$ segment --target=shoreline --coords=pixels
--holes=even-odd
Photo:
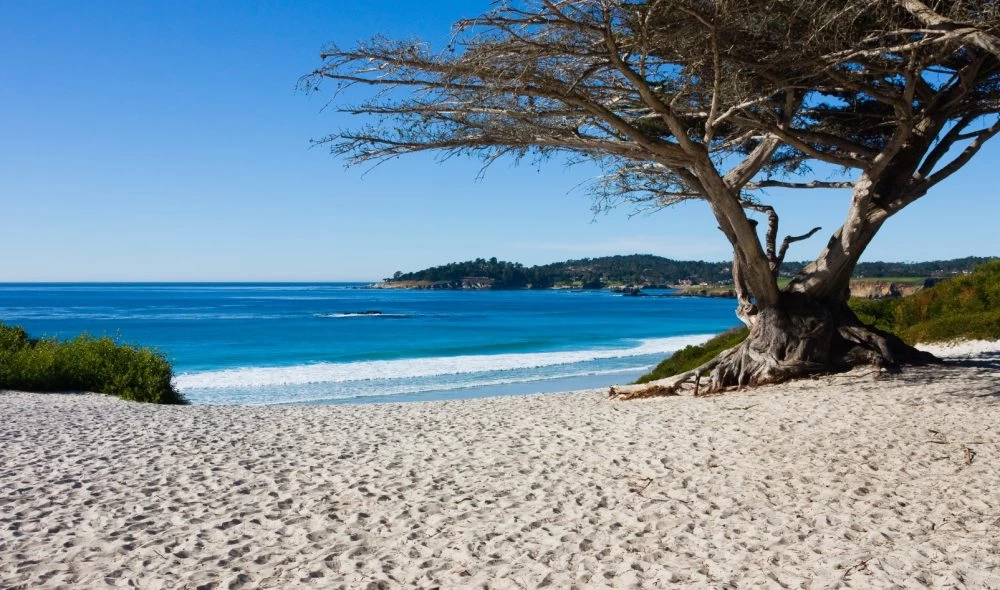
[[[411,393],[363,396],[351,398],[265,404],[257,404],[264,407],[322,406],[337,405],[403,404],[469,400],[499,397],[515,397],[564,393],[572,391],[604,390],[613,385],[620,385],[623,381],[632,382],[653,368],[624,371],[593,375],[589,374],[540,380],[476,386],[453,389],[434,390]],[[206,403],[193,405],[223,405]]]
[[[199,371],[179,371],[173,380],[174,386],[194,404],[271,405],[286,403],[362,403],[381,400],[410,401],[563,391],[604,387],[635,380],[671,354],[688,346],[701,344],[710,339],[714,329],[701,333],[623,340],[610,347],[597,343],[585,343],[579,348],[518,352],[486,351],[482,353],[366,360],[346,362],[324,362],[274,366],[224,367]]]
[[[624,285],[612,284],[595,287],[587,287],[571,285],[558,285],[538,288],[497,286],[477,283],[471,286],[457,282],[403,281],[384,281],[366,285],[358,288],[374,290],[431,291],[607,291],[633,297],[662,297],[681,298],[686,297],[720,299],[737,299],[737,293],[731,284],[708,284],[686,285],[682,284],[660,285]],[[860,299],[890,299],[912,295],[935,283],[940,279],[926,277],[905,277],[900,279],[856,278],[851,280],[851,296]],[[667,293],[648,294],[645,290],[654,291],[670,291]]]
[[[431,389],[401,393],[360,394],[349,397],[330,397],[319,387],[313,397],[295,401],[274,401],[270,402],[252,401],[229,401],[191,400],[191,405],[237,407],[243,406],[270,407],[328,406],[435,402],[498,397],[514,397],[538,394],[547,394],[589,390],[606,390],[610,387],[635,383],[638,378],[653,370],[662,357],[658,357],[645,368],[631,368],[618,370],[543,378],[533,380],[480,384],[440,389]],[[951,343],[920,344],[916,346],[939,356],[975,355],[995,348],[1000,350],[1000,341],[960,341]],[[255,389],[248,385],[246,389]]]
[[[150,406],[97,395],[0,393],[0,557],[0,587],[182,586],[311,587],[582,587],[756,587],[768,585],[869,588],[919,579],[926,586],[1000,586],[1000,557],[995,548],[1000,471],[1000,343],[966,343],[940,349],[956,362],[942,367],[909,368],[899,375],[858,371],[713,397],[609,401],[604,390],[415,403],[324,406]]]

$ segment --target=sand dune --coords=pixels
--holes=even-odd
[[[708,398],[670,398],[628,402],[607,401],[604,391],[397,405],[306,407],[155,407],[94,395],[0,394],[0,587],[277,588],[297,587],[684,588],[844,588],[1000,587],[1000,345],[982,345],[957,352],[959,364],[892,375],[863,372]]]

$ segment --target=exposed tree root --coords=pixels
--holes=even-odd
[[[716,393],[732,389],[779,383],[811,375],[846,371],[859,366],[874,366],[881,369],[898,370],[900,365],[916,365],[940,362],[934,356],[911,347],[895,336],[862,324],[846,305],[812,301],[800,296],[787,295],[781,305],[761,310],[747,340],[725,351],[701,366],[681,374],[639,385],[612,387],[608,395],[622,400],[659,396],[679,395],[687,393],[695,395]]]
[[[612,386],[609,391],[609,397],[625,400],[650,397],[680,395],[682,387],[689,384],[693,385],[693,395],[699,395],[699,388],[701,380],[705,373],[716,367],[724,358],[728,354],[735,350],[735,347],[722,353],[708,362],[690,371],[669,377],[637,385]]]

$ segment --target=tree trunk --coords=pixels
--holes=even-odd
[[[738,300],[737,316],[750,330],[750,336],[739,345],[722,353],[707,363],[686,373],[641,385],[611,388],[611,394],[625,399],[679,393],[682,388],[693,384],[694,394],[719,392],[728,389],[777,383],[809,375],[846,371],[858,366],[871,366],[895,370],[901,365],[939,362],[934,356],[911,347],[895,336],[863,324],[848,306],[850,280],[860,256],[892,212],[880,203],[904,197],[907,187],[901,182],[889,182],[911,173],[920,160],[912,159],[901,163],[904,173],[884,167],[877,174],[863,173],[853,186],[851,206],[844,224],[832,236],[820,256],[795,277],[783,292],[778,291],[775,279],[778,261],[772,269],[758,241],[752,241],[749,249],[732,228],[734,215],[724,216],[716,201],[727,203],[725,199],[711,200],[721,228],[734,245],[733,278]]]
[[[863,324],[845,303],[837,300],[820,300],[793,293],[784,293],[776,305],[759,309],[751,335],[742,344],[723,354],[712,372],[710,390],[775,383],[814,373],[846,371],[861,364],[894,369],[901,364],[922,364],[935,361],[934,357],[905,344],[897,337]]]
[[[720,392],[728,389],[777,383],[814,374],[842,372],[862,365],[895,370],[901,365],[915,365],[939,362],[933,355],[913,348],[895,336],[863,324],[843,301],[818,299],[799,293],[782,293],[777,304],[757,309],[749,336],[746,340],[693,371],[642,385],[612,388],[611,395],[629,398],[679,394],[682,388],[693,386],[694,395]]]
[[[876,196],[874,189],[876,182],[865,173],[859,178],[854,187],[851,206],[844,224],[836,230],[819,256],[796,276],[786,290],[822,300],[830,299],[844,301],[849,297],[849,282],[859,258],[887,218],[887,213],[873,203]]]

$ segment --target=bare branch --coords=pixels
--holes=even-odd
[[[919,0],[893,0],[900,6],[909,12],[922,23],[928,27],[934,32],[945,30],[952,34],[960,33],[964,40],[1000,57],[1000,39],[976,27],[960,24],[937,13],[925,4]]]
[[[783,262],[788,249],[792,243],[805,240],[809,238],[822,229],[821,227],[816,227],[805,234],[797,236],[786,236],[783,241],[777,256],[776,265],[779,269]]]
[[[768,227],[765,239],[767,257],[771,263],[773,272],[777,263],[777,259],[775,251],[776,239],[779,223],[779,218],[773,207],[757,203],[745,199],[741,201],[741,205],[747,209],[765,213],[768,218]]]
[[[741,116],[734,116],[730,119],[745,128],[763,129],[773,134],[789,145],[799,150],[811,158],[844,167],[862,167],[866,165],[865,161],[856,157],[820,151],[801,138],[798,137],[794,130],[785,130],[776,125],[759,121],[748,119]]]
[[[967,115],[955,123],[948,132],[937,141],[934,147],[926,156],[918,171],[914,174],[913,180],[918,183],[929,175],[940,160],[952,147],[956,142],[960,140],[961,134],[976,117]]]
[[[923,36],[917,40],[869,49],[857,50],[849,50],[835,53],[826,57],[828,61],[834,63],[843,63],[855,60],[859,58],[880,56],[889,53],[901,53],[919,49],[929,46],[959,41],[978,32],[975,28],[967,28],[930,35]]]
[[[694,150],[694,145],[687,136],[687,131],[681,121],[672,111],[670,106],[662,101],[646,79],[641,76],[626,63],[619,55],[619,49],[615,40],[609,17],[605,24],[604,35],[604,40],[607,47],[610,61],[637,89],[642,101],[646,104],[656,113],[661,116],[673,135],[690,156]]]
[[[952,175],[969,161],[981,148],[986,142],[1000,132],[1000,119],[994,125],[979,132],[976,137],[955,159],[927,178],[925,185],[928,189]]]
[[[743,187],[747,190],[755,190],[767,188],[809,189],[849,189],[853,187],[854,183],[849,181],[812,181],[804,183],[799,183],[771,180],[763,180],[748,183]]]

